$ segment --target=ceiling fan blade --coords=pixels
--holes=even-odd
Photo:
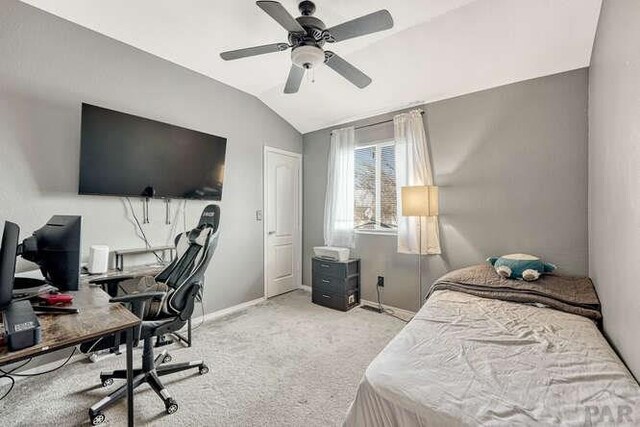
[[[327,41],[334,42],[338,42],[365,35],[389,29],[393,27],[393,20],[391,14],[385,9],[351,20],[327,29],[326,32],[331,36]]]
[[[325,64],[331,68],[339,74],[359,88],[363,88],[369,85],[372,81],[372,79],[357,68],[333,52],[327,51],[325,53],[327,57]]]
[[[295,19],[279,2],[273,1],[257,1],[256,4],[259,7],[276,21],[289,32],[298,33],[306,33],[305,29],[298,23]]]
[[[286,43],[275,43],[273,44],[258,46],[236,50],[223,52],[220,55],[223,60],[233,60],[242,58],[287,50],[290,46]]]
[[[292,63],[290,70],[288,78],[284,89],[284,93],[289,94],[298,92],[300,86],[305,72],[305,69],[299,67],[293,64]]]

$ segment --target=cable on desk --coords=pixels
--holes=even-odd
[[[88,355],[93,352],[93,350],[97,344],[101,342],[104,337],[100,337],[102,338],[97,339],[90,347],[86,352],[83,352]]]

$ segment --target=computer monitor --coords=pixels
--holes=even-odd
[[[20,229],[18,225],[11,222],[5,221],[0,250],[0,311],[11,303],[14,280],[15,272],[16,260]]]
[[[21,246],[21,253],[22,257],[39,265],[43,275],[48,282],[62,291],[78,290],[80,267],[81,221],[81,216],[74,216],[56,215],[49,220],[46,225],[34,232],[32,236],[25,239]]]

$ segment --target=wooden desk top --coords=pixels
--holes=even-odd
[[[132,276],[136,277],[147,276],[155,276],[163,270],[167,265],[155,264],[149,264],[147,265],[131,266],[122,271],[115,269],[111,269],[105,274],[92,275],[82,274],[80,277],[80,283],[88,283],[93,280],[121,276]]]
[[[38,314],[41,327],[42,341],[37,345],[10,353],[5,345],[0,346],[0,365],[18,361],[82,343],[89,340],[134,327],[140,323],[140,319],[128,310],[121,304],[109,304],[109,295],[98,287],[92,287],[82,283],[79,291],[69,292],[74,295],[73,306],[78,307],[80,312],[76,314],[55,315],[51,314]]]

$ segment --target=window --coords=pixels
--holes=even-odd
[[[395,150],[394,143],[388,141],[355,149],[355,162],[354,221],[356,230],[385,232],[395,231],[397,227],[397,213],[396,209],[397,197],[395,174]]]

